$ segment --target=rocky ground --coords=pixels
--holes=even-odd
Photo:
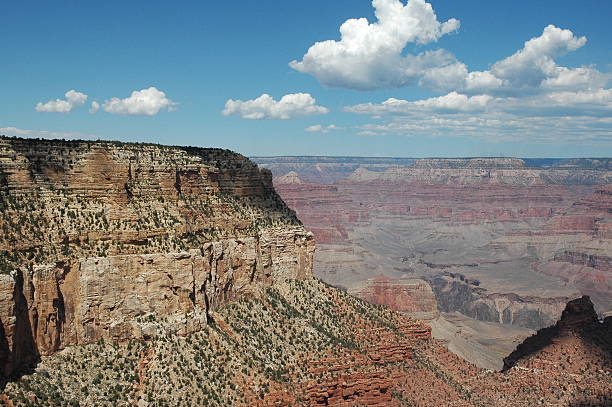
[[[512,356],[511,366],[503,373],[480,369],[449,352],[442,342],[430,338],[429,329],[421,323],[383,307],[374,306],[315,280],[280,282],[260,298],[242,298],[221,308],[208,326],[199,332],[183,336],[169,332],[141,341],[118,343],[103,341],[90,345],[71,347],[43,359],[34,372],[7,384],[1,398],[7,406],[130,406],[191,406],[195,405],[278,406],[296,405],[321,406],[509,406],[532,405],[559,406],[606,406],[612,403],[611,320],[605,325],[594,321],[593,308],[569,306],[560,324],[563,328],[552,333],[543,332]],[[165,321],[153,320],[161,332],[167,326]]]

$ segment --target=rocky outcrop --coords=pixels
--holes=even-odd
[[[365,168],[375,171],[384,171],[390,168],[394,168],[411,165],[417,160],[410,158],[372,157],[359,157],[297,156],[291,156],[289,157],[251,157],[251,159],[262,167],[266,168],[272,171],[276,177],[281,177],[288,173],[293,172],[297,173],[302,180],[306,182],[321,184],[331,184],[348,176],[358,168]]]
[[[188,334],[202,329],[220,306],[241,296],[258,296],[272,285],[311,277],[315,241],[273,190],[271,172],[260,169],[246,158],[226,150],[171,147],[103,142],[65,142],[0,138],[0,168],[4,177],[0,189],[0,226],[4,231],[0,253],[0,341],[0,362],[4,377],[28,367],[42,355],[50,355],[67,346],[85,344],[102,340],[121,341],[150,338],[163,333]]]
[[[428,159],[384,168],[372,167],[364,157],[363,164],[330,186],[312,183],[292,184],[280,177],[276,179],[278,191],[315,235],[318,245],[314,273],[329,283],[356,293],[369,280],[382,273],[393,279],[422,279],[438,281],[435,287],[442,312],[461,312],[484,321],[507,322],[536,329],[552,324],[560,315],[568,299],[589,294],[601,314],[611,308],[612,279],[609,254],[612,250],[611,189],[608,184],[612,173],[598,162],[586,160],[580,165],[566,165],[569,160],[553,160],[553,165],[540,165],[537,161],[511,158]],[[310,172],[305,163],[294,162],[291,170],[301,179]],[[273,169],[287,169],[287,160],[274,161],[270,158],[265,161]],[[349,161],[354,166],[356,157]]]
[[[612,257],[578,252],[567,250],[554,255],[554,261],[562,262],[589,267],[600,270],[608,271],[612,271]]]
[[[417,279],[392,279],[380,274],[380,276],[367,280],[362,287],[349,290],[349,292],[364,300],[374,304],[387,306],[395,311],[411,314],[422,318],[427,314],[434,316],[437,312],[436,298],[431,288],[427,282]]]
[[[407,377],[404,371],[392,368],[397,364],[404,364],[412,361],[414,354],[414,349],[418,348],[431,339],[431,328],[418,321],[404,321],[396,326],[394,330],[390,330],[386,327],[371,329],[362,329],[358,326],[353,327],[356,342],[363,349],[360,356],[324,358],[312,363],[310,371],[316,374],[333,373],[331,377],[321,380],[307,382],[304,387],[305,398],[309,405],[316,406],[352,406],[356,405],[376,407],[401,405],[392,393],[397,390],[398,384]]]
[[[609,342],[612,338],[612,331],[609,329],[610,321],[600,323],[595,312],[594,307],[588,296],[584,296],[568,303],[559,320],[555,325],[542,329],[519,345],[516,350],[504,359],[504,372],[515,366],[518,361],[527,357],[551,345],[559,338],[571,335],[582,336],[588,340],[601,340],[604,346],[608,346],[606,350],[612,357],[612,349]]]
[[[373,407],[394,406],[398,406],[400,403],[392,398],[391,392],[397,381],[397,377],[391,377],[379,373],[367,374],[360,373],[356,374],[348,374],[328,380],[322,383],[318,382],[312,384],[306,389],[307,397],[306,399],[311,406],[328,406],[349,407],[357,405]]]
[[[286,174],[282,176],[275,179],[274,178],[274,183],[277,184],[301,184],[305,183],[300,178],[297,172],[293,171],[291,171]]]

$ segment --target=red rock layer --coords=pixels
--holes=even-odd
[[[351,293],[373,304],[384,305],[398,312],[413,313],[432,313],[437,311],[436,298],[431,288],[425,281],[421,280],[392,279],[382,275],[372,279],[368,280],[364,283],[365,287],[351,291]]]
[[[562,215],[565,208],[592,188],[570,188],[563,186],[520,186],[498,185],[442,185],[410,184],[389,181],[353,182],[344,180],[333,185],[321,185],[309,183],[293,184],[276,183],[276,190],[303,222],[315,235],[317,242],[335,244],[347,242],[347,233],[357,224],[369,221],[373,213],[386,213],[397,216],[424,217],[460,223],[509,220],[525,218],[536,218],[549,219],[557,215]],[[582,227],[589,227],[592,223],[586,222]]]

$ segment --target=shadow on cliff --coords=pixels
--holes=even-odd
[[[504,359],[504,366],[501,372],[506,372],[514,366],[522,359],[526,358],[553,344],[554,340],[572,333],[578,335],[582,340],[591,345],[599,348],[605,353],[607,360],[612,360],[612,317],[606,318],[603,322],[599,322],[593,304],[588,296],[583,297],[569,302],[564,310],[560,319],[554,326],[543,328],[520,344],[509,356]]]
[[[13,327],[12,334],[5,331],[6,321],[1,321],[0,326],[0,391],[3,391],[7,382],[17,380],[24,375],[33,373],[36,366],[40,359],[40,355],[32,327],[32,322],[30,318],[28,302],[24,294],[24,280],[21,270],[15,275],[15,286],[13,294],[15,323]],[[37,316],[35,313],[31,316],[36,320]]]
[[[596,401],[585,401],[583,400],[570,402],[568,406],[571,407],[608,407],[612,406],[612,395],[602,394],[595,397],[599,399]]]

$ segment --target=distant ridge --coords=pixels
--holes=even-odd
[[[517,158],[445,158],[429,159],[420,159],[415,162],[413,166],[415,168],[493,168],[497,169],[506,168],[517,168],[521,169],[527,167],[527,165],[524,160]]]

